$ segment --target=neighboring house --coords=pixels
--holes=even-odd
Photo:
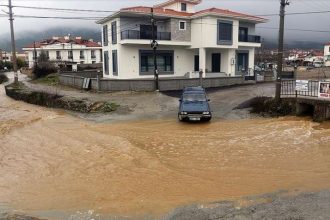
[[[243,75],[254,68],[255,48],[261,47],[261,37],[255,35],[255,24],[267,22],[264,18],[244,14],[227,10],[212,8],[200,11],[195,11],[195,6],[201,3],[201,0],[171,0],[153,7],[156,24],[155,33],[159,46],[157,50],[157,63],[160,77],[181,77],[192,75],[201,69],[206,77]],[[150,45],[152,36],[151,15],[151,7],[137,7],[125,8],[97,22],[103,26],[104,77],[116,79],[150,78],[154,76],[153,53]]]
[[[330,65],[330,43],[327,43],[324,48],[324,60],[325,66],[329,67]]]
[[[68,35],[63,37],[55,37],[38,42],[32,43],[24,47],[23,50],[28,52],[28,56],[29,68],[33,67],[35,61],[42,51],[46,53],[50,61],[58,62],[59,64],[64,63],[68,63],[87,64],[102,63],[102,46],[98,43],[93,41],[92,39],[88,40],[83,39],[79,37],[70,38]]]
[[[6,62],[11,62],[12,60],[12,53],[10,52],[2,51],[1,49],[1,59],[0,57],[1,61]]]

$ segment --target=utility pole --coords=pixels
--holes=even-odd
[[[157,37],[155,33],[155,25],[154,12],[152,7],[151,9],[151,15],[152,33],[152,41],[151,46],[153,50],[154,62],[154,69],[155,87],[156,91],[159,91],[159,77],[157,63],[157,52],[158,42],[156,41],[156,37]]]
[[[12,57],[14,73],[14,82],[15,84],[18,83],[17,63],[16,52],[15,38],[14,34],[13,15],[12,8],[13,8],[11,0],[8,0],[9,4],[8,6],[9,8],[9,19],[10,23],[11,39]]]
[[[36,47],[36,43],[34,40],[34,49],[33,56],[34,62],[34,66],[37,67],[37,52]]]
[[[277,74],[276,84],[275,101],[278,102],[280,101],[281,91],[281,81],[283,65],[283,60],[284,40],[284,35],[285,15],[285,7],[290,4],[288,0],[281,0],[280,15],[279,37],[278,43],[278,47]]]

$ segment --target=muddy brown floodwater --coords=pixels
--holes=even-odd
[[[161,215],[176,207],[193,203],[235,199],[245,196],[273,192],[281,189],[305,191],[330,188],[330,124],[319,125],[307,119],[288,118],[274,119],[252,119],[232,121],[216,121],[206,124],[179,124],[175,119],[131,122],[124,122],[109,124],[96,123],[79,119],[64,113],[13,101],[3,95],[1,90],[0,104],[0,204],[27,213],[63,212],[74,213],[78,210],[90,210],[102,214],[125,216]]]

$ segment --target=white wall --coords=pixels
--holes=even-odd
[[[112,59],[110,51],[109,56],[110,60],[109,64],[110,68],[109,67],[110,72],[109,76],[103,76],[109,78],[125,79],[138,78],[152,78],[152,75],[140,75],[140,50],[151,50],[150,46],[146,45],[145,46],[139,45],[120,45],[118,52],[117,50],[118,56],[118,76],[113,76],[112,69]],[[174,50],[174,74],[164,75],[160,75],[160,77],[164,77],[183,76],[188,72],[193,71],[194,67],[194,53],[192,50],[186,49],[184,47],[162,46],[158,50]]]
[[[210,48],[208,47],[217,48],[238,48],[238,30],[239,22],[238,20],[220,19],[216,17],[212,17],[210,16],[208,17],[200,18],[192,20],[192,48],[197,48],[201,47]],[[231,45],[218,45],[217,36],[218,38],[218,32],[217,28],[218,24],[218,20],[231,21],[233,21],[233,44]]]

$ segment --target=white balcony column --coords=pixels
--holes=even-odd
[[[199,67],[202,72],[203,70],[203,76],[205,79],[206,73],[206,48],[199,48]]]

